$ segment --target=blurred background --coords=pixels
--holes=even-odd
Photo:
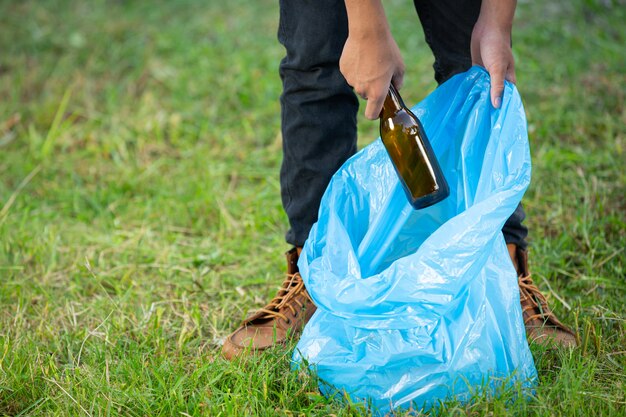
[[[288,375],[288,354],[277,352],[256,363],[233,365],[219,359],[220,340],[250,311],[263,305],[281,283],[287,221],[281,207],[278,178],[281,153],[278,64],[284,53],[276,38],[279,5],[275,1],[119,0],[0,0],[0,415],[278,415],[290,412],[311,415],[360,415],[358,409],[342,406],[315,395],[314,380],[303,383]],[[623,415],[626,405],[626,261],[626,179],[625,166],[626,108],[626,3],[622,0],[582,0],[539,2],[519,1],[513,33],[518,86],[527,110],[534,176],[525,200],[531,234],[531,267],[535,279],[563,321],[577,330],[581,346],[571,354],[534,351],[541,378],[536,401],[521,407],[520,415],[580,415],[587,409],[599,415]],[[403,96],[408,105],[416,103],[434,89],[432,59],[410,0],[388,0],[384,4],[407,67]],[[378,124],[359,117],[359,144],[364,147],[378,136]],[[465,414],[497,412],[506,405],[486,399]]]

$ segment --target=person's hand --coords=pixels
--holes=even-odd
[[[480,15],[472,33],[471,42],[471,51],[472,63],[482,66],[489,72],[491,80],[491,102],[495,108],[500,108],[505,79],[513,83],[516,81],[514,60],[511,47],[511,28],[515,2],[507,8],[490,8],[490,1],[484,1]]]
[[[365,117],[371,120],[378,119],[391,81],[398,90],[402,86],[405,67],[399,49],[388,28],[380,30],[351,30],[345,45],[339,62],[340,70],[346,80],[354,89],[358,95],[367,100],[365,112]]]

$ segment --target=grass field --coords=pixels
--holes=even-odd
[[[363,409],[319,396],[314,379],[289,372],[290,351],[277,349],[260,358],[228,363],[219,356],[220,342],[249,312],[267,302],[283,279],[286,219],[279,200],[278,170],[281,158],[278,99],[281,87],[276,67],[284,52],[276,40],[277,1],[142,1],[0,0],[0,415],[69,416],[364,415]],[[626,416],[626,62],[626,2],[612,0],[565,0],[548,2],[519,1],[514,37],[518,83],[528,113],[534,179],[525,199],[532,243],[531,266],[534,276],[560,317],[577,331],[581,346],[573,351],[548,351],[532,347],[541,381],[531,402],[477,397],[472,405],[443,404],[444,415]],[[407,102],[415,103],[433,89],[432,59],[409,1],[391,0],[385,2],[408,67],[403,92]],[[377,124],[361,120],[359,144],[365,145],[377,136]]]

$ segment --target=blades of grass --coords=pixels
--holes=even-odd
[[[60,134],[62,130],[61,128],[66,109],[70,99],[72,90],[69,87],[65,92],[62,98],[52,123],[44,141],[41,148],[41,157],[44,159],[48,157],[54,145],[56,140]]]
[[[28,184],[41,170],[41,165],[37,165],[20,183],[13,193],[11,195],[0,211],[0,226],[3,223],[11,207],[20,193]]]

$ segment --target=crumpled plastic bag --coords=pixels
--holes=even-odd
[[[525,334],[516,275],[500,229],[518,205],[530,181],[531,165],[524,108],[515,86],[507,82],[500,110],[491,106],[489,73],[478,66],[447,81],[412,109],[423,124],[450,187],[450,197],[433,206],[415,211],[409,204],[380,138],[348,160],[332,179],[322,199],[318,222],[313,226],[298,263],[305,284],[318,309],[305,328],[293,356],[294,367],[309,365],[320,379],[320,389],[327,395],[337,391],[355,401],[368,402],[376,415],[398,408],[428,409],[441,400],[453,398],[464,402],[479,388],[494,391],[497,386],[517,384],[532,388],[537,376]]]

